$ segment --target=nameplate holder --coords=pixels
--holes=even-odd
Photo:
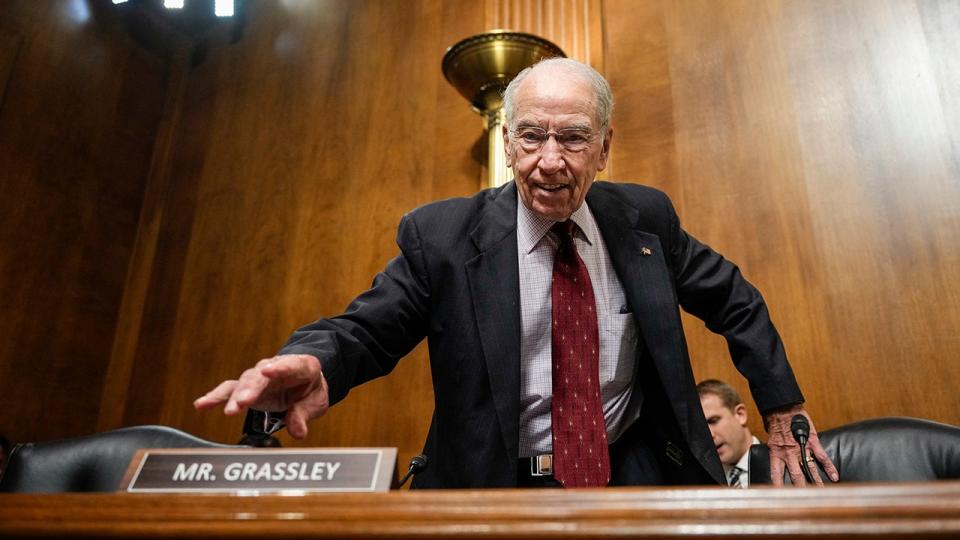
[[[319,492],[387,492],[395,480],[397,448],[321,448],[299,449],[253,448],[204,449],[141,449],[132,459],[121,486],[122,491],[134,493],[204,493]]]

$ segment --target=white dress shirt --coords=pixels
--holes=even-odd
[[[555,235],[549,231],[555,222],[534,214],[519,200],[517,222],[521,314],[521,365],[519,457],[528,457],[552,452],[551,415],[552,387],[551,317],[552,311],[551,289],[554,255],[558,245]],[[603,239],[588,205],[584,203],[571,217],[580,229],[573,235],[577,250],[589,272],[596,302],[600,347],[599,363],[602,406],[607,429],[608,441],[614,442],[639,415],[641,400],[631,401],[638,348],[636,323],[620,282],[614,270]]]
[[[745,452],[735,466],[741,469],[740,478],[740,488],[744,489],[749,487],[749,446],[746,453]],[[729,478],[731,467],[724,465],[725,478]],[[752,445],[760,444],[758,437],[752,436]]]

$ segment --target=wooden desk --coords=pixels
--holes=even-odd
[[[85,494],[0,494],[0,538],[291,538],[589,538],[604,537],[671,538],[681,537],[722,538],[746,536],[752,538],[960,538],[960,480],[934,483],[837,485],[821,489],[767,488],[736,490],[721,488],[616,488],[597,490],[514,490],[393,492],[380,494],[236,495]]]

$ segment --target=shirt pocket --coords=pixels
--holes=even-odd
[[[637,353],[638,329],[632,312],[601,315],[599,322],[602,358],[607,359],[601,362],[602,381],[612,381],[616,387],[622,387],[632,382]]]

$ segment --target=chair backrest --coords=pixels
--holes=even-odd
[[[960,479],[960,428],[949,425],[922,419],[905,417],[882,417],[849,424],[820,432],[819,437],[824,449],[837,468],[842,482],[876,482],[921,481],[944,479]],[[750,484],[770,483],[769,473],[770,467],[766,445],[756,445],[750,449]],[[785,474],[785,483],[790,481]],[[826,478],[821,469],[821,477]]]
[[[146,425],[118,429],[80,437],[44,442],[26,443],[15,446],[9,457],[7,466],[0,480],[0,492],[106,492],[118,490],[129,463],[138,449],[147,448],[168,448],[235,447],[205,440],[168,426]]]
[[[825,431],[821,436],[821,442],[841,474],[841,478],[853,482],[888,481],[920,481],[942,479],[960,479],[960,428],[954,426],[916,418],[888,417],[861,421]]]

